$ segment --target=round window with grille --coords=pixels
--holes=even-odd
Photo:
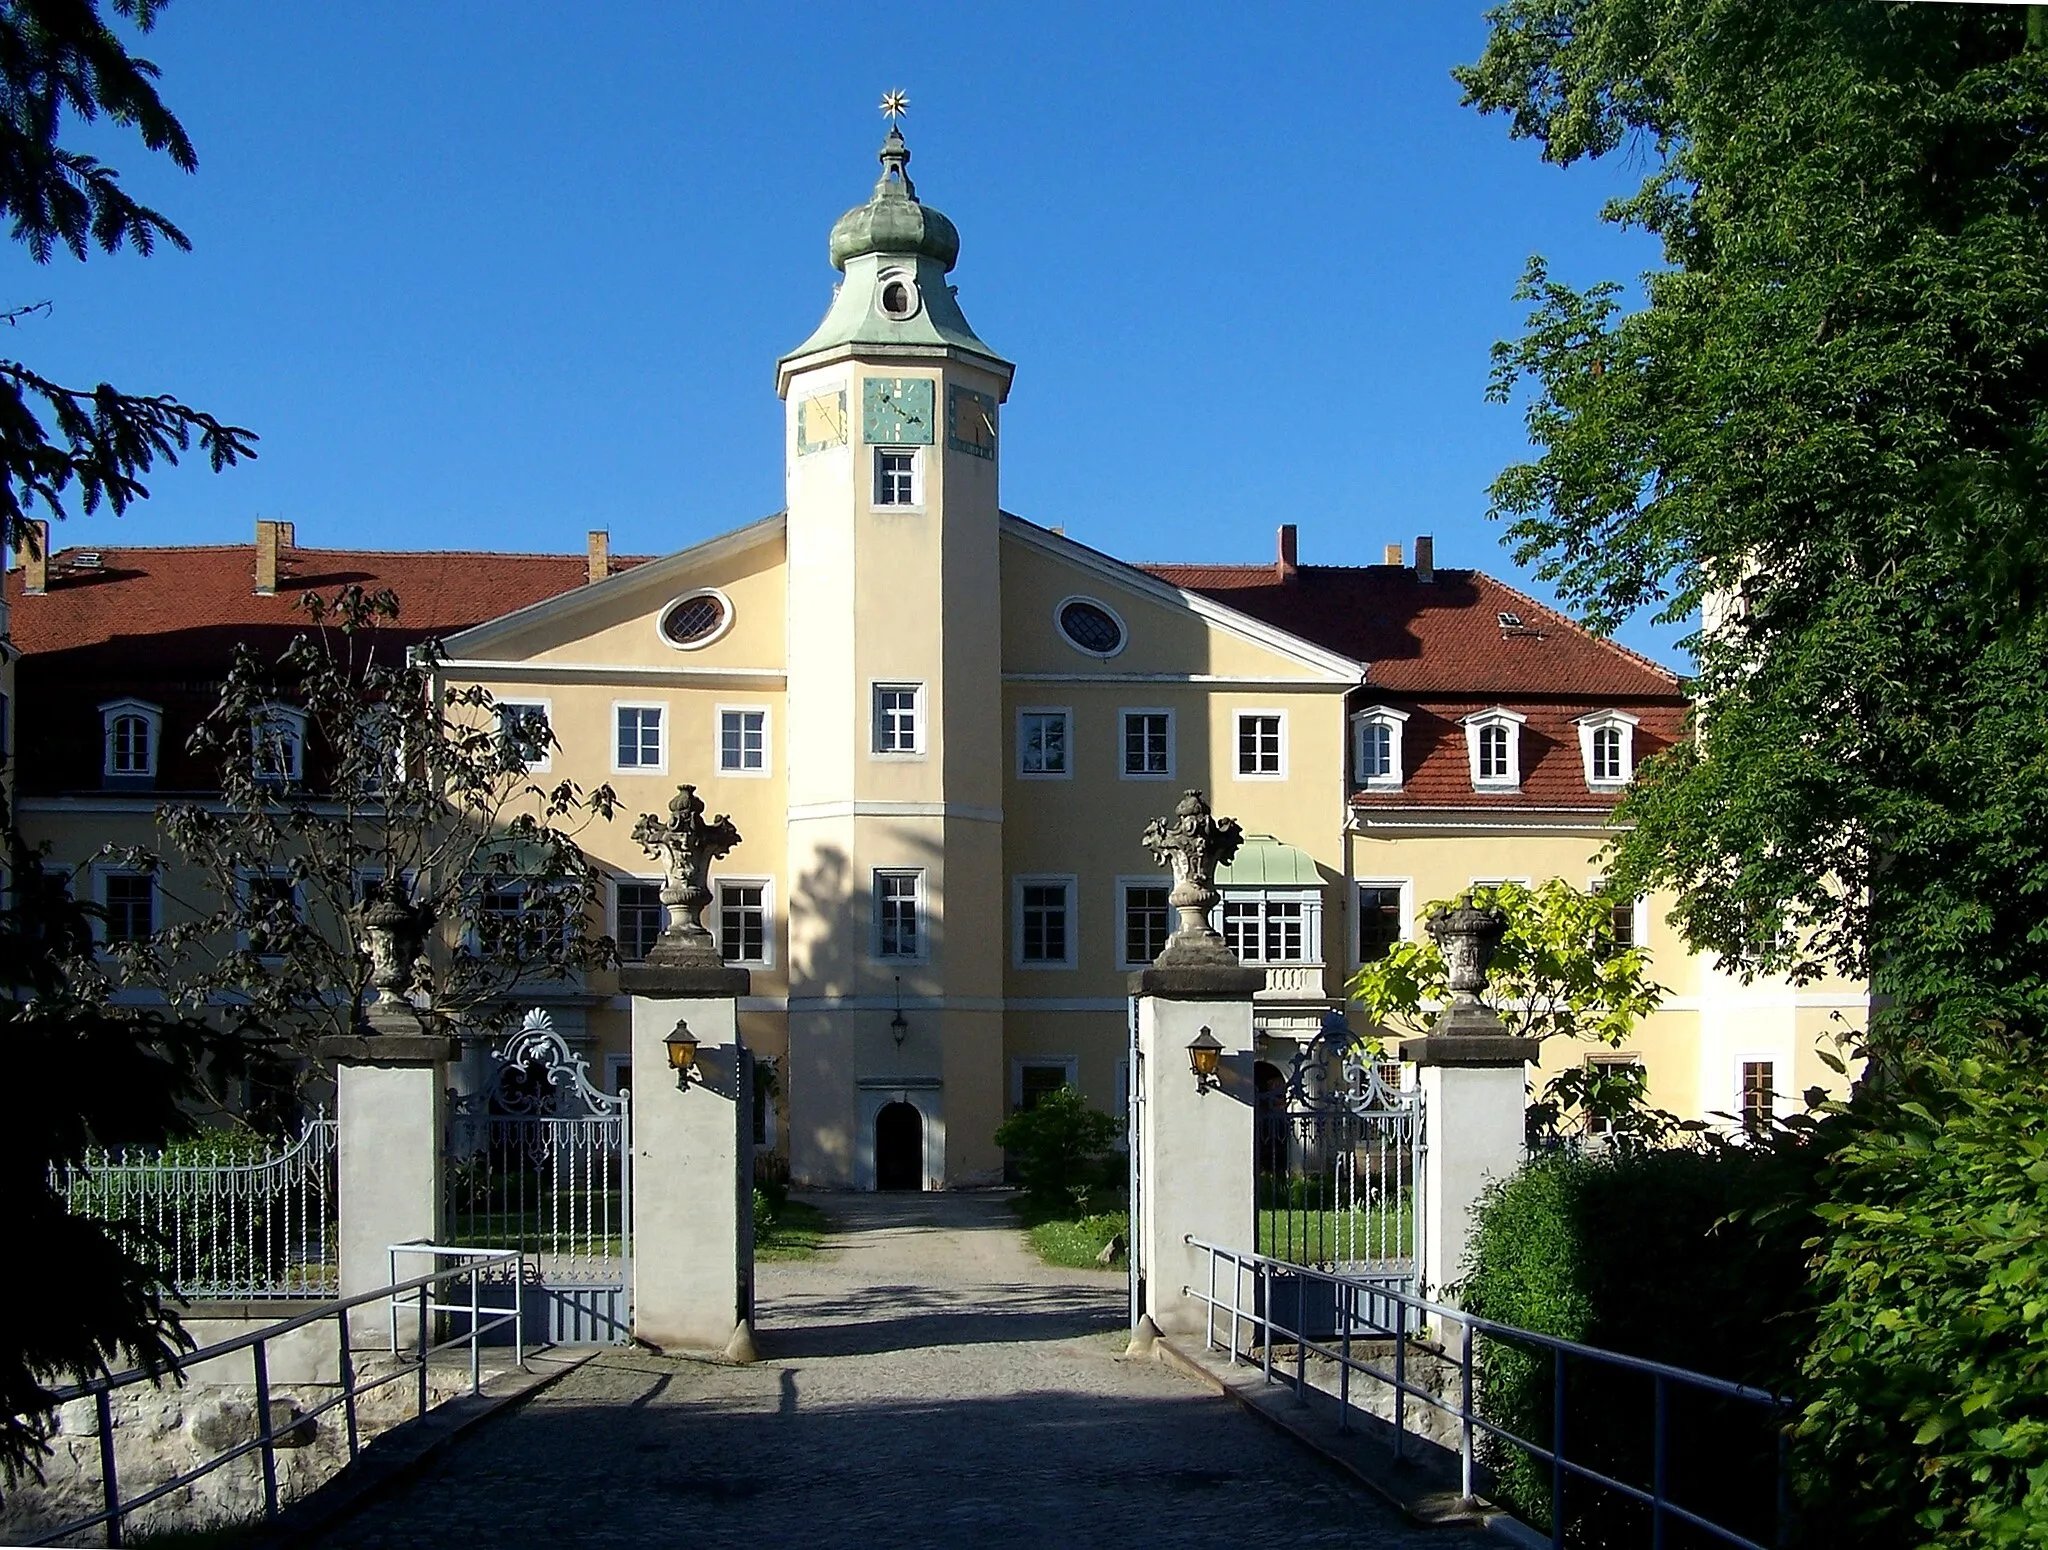
[[[1061,603],[1056,612],[1056,623],[1061,633],[1071,645],[1088,654],[1104,658],[1117,655],[1126,645],[1126,630],[1120,618],[1102,603],[1088,598],[1069,598]]]
[[[670,603],[660,617],[659,630],[669,644],[681,649],[696,649],[708,645],[724,634],[732,622],[733,612],[731,604],[720,592],[707,590],[684,595]]]

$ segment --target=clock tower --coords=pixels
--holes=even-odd
[[[905,140],[891,122],[873,195],[833,225],[828,256],[844,277],[820,326],[778,364],[778,391],[787,404],[789,1101],[794,1177],[818,1185],[925,1187],[994,1181],[1002,1163],[991,1137],[1003,1114],[1003,778],[999,545],[1000,409],[1015,369],[973,333],[946,279],[960,251],[954,224],[916,197]]]

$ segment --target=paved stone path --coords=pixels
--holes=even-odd
[[[802,1545],[806,1550],[918,1543],[992,1547],[1078,1544],[1269,1545],[1465,1550],[1499,1542],[1467,1531],[1413,1529],[1367,1493],[1233,1405],[1155,1363],[1121,1360],[1127,1297],[1122,1275],[1052,1270],[1036,1262],[1000,1196],[930,1195],[821,1196],[838,1230],[818,1260],[759,1268],[759,1364],[736,1368],[621,1349],[602,1355],[519,1409],[483,1425],[418,1481],[319,1540],[326,1547],[479,1546]]]

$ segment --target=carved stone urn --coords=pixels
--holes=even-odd
[[[681,784],[670,804],[668,821],[644,813],[632,831],[632,839],[650,854],[664,860],[666,876],[659,894],[668,913],[668,922],[643,964],[632,972],[641,979],[648,974],[725,975],[731,973],[723,961],[715,939],[700,916],[712,900],[707,878],[711,863],[729,854],[742,838],[727,814],[705,819],[706,808],[693,784]]]
[[[352,912],[358,946],[370,961],[370,995],[365,1011],[373,1026],[381,1014],[414,1012],[408,997],[415,983],[415,964],[423,953],[436,918],[431,907],[409,900],[402,882],[386,881],[369,885],[362,903]]]
[[[1453,1006],[1476,1006],[1485,987],[1488,970],[1509,925],[1506,914],[1497,907],[1478,907],[1466,896],[1450,908],[1434,907],[1427,917],[1424,925],[1446,962]]]
[[[1539,1041],[1514,1036],[1481,997],[1490,966],[1508,927],[1507,916],[1498,907],[1475,905],[1468,894],[1449,907],[1435,906],[1426,918],[1424,926],[1440,950],[1448,970],[1450,995],[1425,1036],[1404,1040],[1402,1058],[1430,1065],[1515,1066],[1535,1059]]]
[[[1155,964],[1161,967],[1183,964],[1238,964],[1235,955],[1209,923],[1209,916],[1220,896],[1214,884],[1216,870],[1234,857],[1244,836],[1236,819],[1215,817],[1200,792],[1191,790],[1184,794],[1172,815],[1151,820],[1141,842],[1158,864],[1170,866],[1175,881],[1167,900],[1179,918]]]

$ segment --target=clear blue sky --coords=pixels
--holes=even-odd
[[[1005,506],[1130,560],[1266,561],[1279,523],[1298,523],[1304,561],[1369,564],[1387,543],[1433,532],[1440,562],[1519,576],[1485,516],[1487,482],[1525,449],[1519,412],[1484,402],[1489,346],[1523,321],[1511,290],[1532,251],[1570,282],[1633,277],[1656,261],[1649,242],[1599,225],[1597,208],[1641,167],[1560,171],[1459,103],[1448,69],[1480,51],[1479,4],[832,7],[349,1],[177,0],[143,46],[201,153],[192,178],[108,134],[91,141],[194,238],[194,252],[37,265],[10,249],[7,300],[54,302],[3,345],[62,378],[175,394],[261,433],[260,459],[219,477],[191,465],[156,478],[153,499],[124,518],[73,521],[58,542],[247,541],[257,516],[290,518],[307,545],[580,550],[585,528],[608,527],[616,552],[671,551],[779,508],[782,478],[773,360],[809,333],[830,299],[827,229],[872,186],[883,89],[905,88],[918,192],[961,228],[960,300],[981,336],[1020,365],[1005,424]],[[1677,632],[1636,625],[1622,638],[1671,662]]]

